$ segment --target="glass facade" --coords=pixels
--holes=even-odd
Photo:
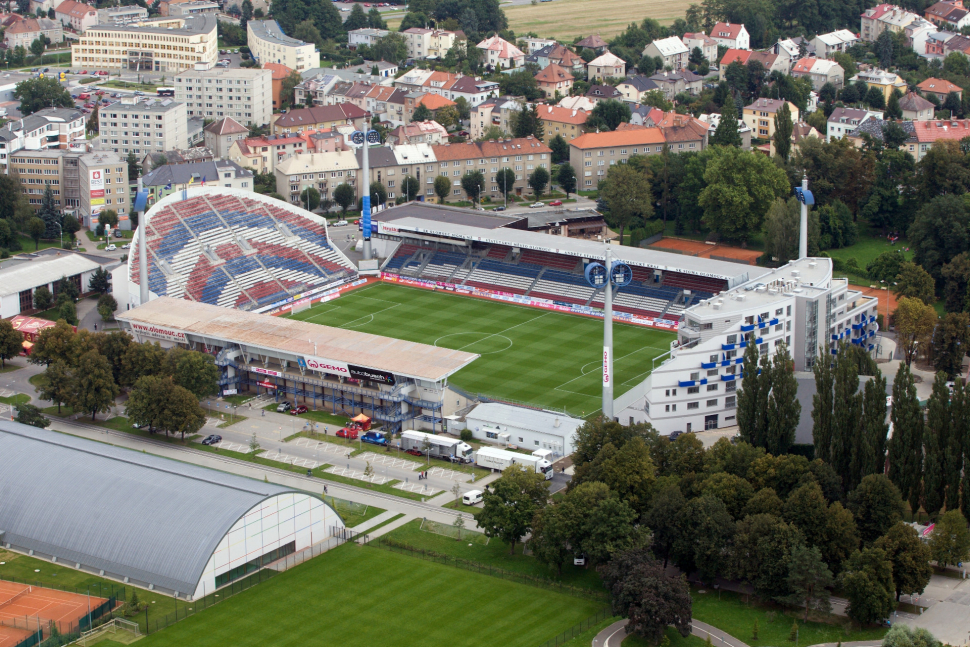
[[[224,573],[217,575],[215,579],[216,587],[218,588],[258,570],[262,567],[279,559],[295,552],[295,540],[284,545],[259,557],[253,559]]]

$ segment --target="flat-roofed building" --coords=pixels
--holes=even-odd
[[[252,20],[247,23],[248,44],[255,60],[260,63],[277,63],[300,72],[306,70],[318,68],[320,64],[320,55],[314,44],[286,36],[276,20]]]
[[[270,69],[215,68],[206,70],[188,70],[175,77],[175,100],[186,103],[188,115],[212,119],[230,117],[245,125],[251,124],[264,125],[271,121],[273,94],[272,79],[273,73]]]
[[[109,7],[97,10],[97,24],[125,24],[149,18],[148,17],[148,10],[138,5],[130,5],[128,6]]]
[[[300,205],[300,194],[307,188],[316,188],[322,196],[333,197],[334,190],[341,184],[347,183],[357,191],[356,186],[359,165],[354,152],[349,150],[324,153],[307,153],[290,157],[276,164],[275,171],[277,192],[296,205]]]
[[[139,157],[151,152],[188,148],[187,113],[186,104],[170,99],[142,99],[137,98],[122,100],[100,109],[99,116],[101,142],[103,147],[126,156],[130,152]]]
[[[217,23],[215,16],[206,14],[184,17],[176,17],[145,19],[122,24],[101,24],[89,28],[72,47],[72,67],[80,68],[111,69],[132,71],[177,72],[195,69],[198,65],[211,66],[216,63],[218,54]]]

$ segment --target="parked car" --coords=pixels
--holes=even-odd
[[[549,203],[549,206],[562,206],[562,204],[563,204],[561,200],[554,200]]]
[[[350,439],[352,440],[358,438],[358,434],[357,430],[353,429],[346,428],[342,428],[336,432],[336,436],[340,438]]]
[[[130,243],[123,244],[121,249],[129,249],[131,245]]]
[[[406,453],[413,456],[423,456],[423,454],[420,450],[412,448],[408,449],[404,452]]]
[[[505,206],[499,206],[495,208],[494,211],[498,212],[507,210]]]
[[[91,97],[90,93],[81,93],[76,97],[80,100],[87,100]]]
[[[670,441],[673,442],[680,436],[685,432],[683,432],[678,430],[670,433],[669,438]]]
[[[472,506],[479,503],[483,502],[483,492],[480,490],[470,490],[463,495],[462,499],[462,503],[465,505]]]
[[[88,73],[88,71],[87,70],[83,70],[78,73],[82,75],[87,75]]]
[[[536,202],[532,204],[531,203],[530,208],[540,208],[546,206],[545,203],[541,202]]]
[[[362,442],[378,445],[385,446],[389,443],[383,433],[371,431],[364,434],[361,438]]]
[[[222,441],[222,436],[215,434],[213,434],[206,437],[202,442],[203,445],[212,445],[217,444]]]
[[[308,411],[308,408],[304,405],[300,405],[289,410],[291,415],[297,415],[309,412]]]
[[[110,74],[106,71],[102,70],[97,72],[97,75],[102,76],[107,76]]]
[[[122,238],[124,237],[122,232],[121,229],[117,228],[114,231],[114,237],[117,238]]]
[[[292,404],[288,401],[284,401],[279,403],[277,407],[277,412],[283,413],[288,411],[292,408]]]
[[[349,224],[347,220],[340,220],[336,222],[335,221],[334,226],[346,226]]]
[[[586,558],[585,554],[575,555],[573,562],[575,566],[586,566]]]
[[[107,252],[108,251],[114,251],[117,249],[116,245],[112,244],[110,244],[105,248]]]

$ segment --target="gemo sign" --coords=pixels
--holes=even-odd
[[[303,358],[307,368],[316,371],[340,375],[349,376],[350,372],[347,364],[339,361],[316,357],[307,356]]]
[[[135,334],[150,337],[161,340],[179,343],[187,343],[186,332],[174,329],[168,329],[157,326],[132,322],[132,329]]]

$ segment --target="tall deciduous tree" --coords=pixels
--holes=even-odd
[[[902,595],[922,594],[932,575],[932,569],[930,565],[931,551],[927,544],[923,542],[914,528],[903,522],[898,522],[874,543],[874,547],[884,550],[893,567],[893,579],[897,603]]]
[[[761,436],[767,411],[758,408],[761,400],[762,378],[767,376],[759,375],[758,364],[760,358],[756,344],[748,343],[745,349],[743,358],[741,386],[738,390],[737,399],[737,418],[741,440],[755,447],[763,447],[763,440]]]
[[[577,188],[577,183],[575,171],[569,163],[563,163],[558,168],[556,176],[556,181],[560,187],[566,194],[566,198],[569,198],[570,193],[575,193]]]
[[[786,454],[795,441],[795,432],[800,419],[801,405],[797,399],[797,381],[794,375],[794,364],[786,345],[782,344],[777,350],[772,361],[771,376],[771,390],[768,401],[766,450],[773,455]]]
[[[791,592],[787,582],[791,552],[795,547],[804,543],[804,539],[801,533],[795,526],[769,514],[759,514],[746,517],[737,524],[734,540],[734,550],[730,552],[730,564],[729,573],[751,584],[759,596],[765,599],[773,599],[787,595]]]
[[[729,545],[734,532],[734,523],[723,502],[709,494],[692,499],[685,507],[680,522],[682,527],[679,540],[675,544],[675,562],[685,571],[696,571],[704,581],[711,581],[723,573],[727,565],[727,554],[723,547]]]
[[[963,453],[964,444],[970,441],[970,389],[965,381],[961,378],[956,378],[950,402],[950,435],[945,455],[945,467],[944,472],[947,485],[947,493],[946,506],[947,510],[959,510],[961,503],[961,476],[966,469],[970,468],[970,464],[965,463]],[[970,489],[964,487],[963,492],[967,493],[962,497],[965,503],[970,497]]]
[[[787,162],[791,150],[793,127],[792,115],[787,101],[785,101],[777,111],[774,117],[774,131],[773,140],[776,154],[783,160]]]
[[[461,179],[461,185],[469,199],[474,202],[479,200],[485,183],[484,177],[481,171],[474,170],[466,172]]]
[[[563,565],[567,563],[573,558],[575,551],[570,541],[571,530],[575,522],[571,517],[574,507],[565,501],[557,504],[544,507],[536,513],[532,523],[532,533],[528,543],[528,547],[538,562],[554,567],[561,576]]]
[[[527,470],[518,464],[507,467],[500,478],[485,488],[483,509],[478,518],[477,522],[487,536],[500,539],[510,545],[510,554],[514,554],[515,544],[531,530],[532,521],[536,512],[545,505],[548,492],[543,475]]]
[[[931,305],[936,301],[934,278],[922,267],[912,262],[904,262],[900,265],[900,269],[892,288],[897,297],[904,297],[918,298],[926,304]]]
[[[944,506],[946,495],[945,459],[951,433],[950,395],[946,375],[942,372],[938,372],[935,378],[931,395],[928,403],[923,443],[924,451],[923,486],[924,495],[923,499],[926,512],[933,516]]]
[[[851,491],[858,482],[859,478],[854,468],[858,466],[858,440],[860,436],[862,411],[862,396],[859,392],[859,380],[857,367],[850,357],[845,344],[843,343],[836,358],[834,388],[833,428],[831,451],[831,464],[842,479],[844,488]]]
[[[620,164],[610,167],[607,175],[606,186],[600,191],[609,208],[607,220],[611,227],[618,228],[622,244],[624,231],[628,226],[633,227],[639,222],[652,216],[653,212],[653,197],[651,184],[645,174],[630,165]]]
[[[847,562],[845,571],[842,576],[842,588],[849,601],[846,613],[850,618],[862,624],[870,624],[887,619],[895,606],[893,593],[892,564],[883,549],[871,547],[854,553]]]
[[[55,107],[73,108],[75,104],[67,88],[62,85],[54,75],[42,78],[34,78],[17,83],[14,90],[14,98],[20,101],[20,111],[22,115],[27,116],[44,108]]]
[[[562,136],[557,134],[550,141],[549,146],[552,151],[552,164],[559,164],[569,160],[569,144]]]
[[[942,567],[964,561],[970,556],[970,532],[967,527],[967,522],[959,510],[952,510],[943,514],[937,522],[929,540],[929,546],[932,558]]]
[[[96,415],[110,410],[118,393],[118,387],[114,380],[111,366],[107,359],[94,350],[86,353],[79,358],[77,366],[73,373],[72,395],[70,402],[75,411],[91,412],[92,421],[96,420]]]
[[[783,599],[783,601],[804,606],[805,611],[804,618],[805,623],[809,618],[809,612],[813,610],[823,613],[828,613],[831,608],[828,588],[835,582],[831,571],[823,560],[819,548],[800,545],[793,548],[789,564],[789,570],[787,582],[793,593]]]
[[[891,418],[893,434],[889,442],[889,477],[910,504],[911,510],[915,513],[919,508],[923,470],[924,419],[917,395],[914,379],[907,364],[902,362],[894,379]]]
[[[910,365],[917,357],[920,350],[927,351],[937,322],[937,316],[934,308],[916,297],[902,297],[897,302],[897,307],[893,314],[898,342],[904,352],[906,365]]]
[[[198,399],[217,393],[219,372],[211,355],[197,351],[186,350],[179,348],[172,348],[166,355],[165,372],[171,375],[175,384],[186,389]]]
[[[55,360],[68,358],[71,354],[71,346],[75,334],[71,326],[64,321],[60,320],[52,327],[43,329],[35,341],[30,357],[30,363],[48,365]]]
[[[14,329],[10,321],[6,320],[0,320],[0,367],[5,367],[5,360],[18,356],[23,349],[23,334],[18,330]]]
[[[534,195],[537,199],[541,196],[545,189],[549,184],[550,178],[550,174],[544,167],[540,166],[535,169],[528,177],[528,184],[533,189]]]
[[[861,538],[864,544],[869,544],[883,535],[896,523],[901,520],[903,505],[902,497],[897,487],[883,475],[869,475],[862,479],[858,487],[848,495],[848,507],[855,517]]]
[[[861,478],[870,474],[883,474],[885,470],[886,448],[886,440],[888,433],[886,391],[887,380],[877,368],[876,375],[865,383],[863,398],[862,448],[860,452]]]
[[[613,613],[629,618],[629,628],[636,634],[653,643],[659,643],[668,626],[672,626],[685,638],[691,633],[692,602],[684,576],[671,577],[666,574],[663,566],[647,550],[639,549],[617,554],[610,562],[599,569],[607,589],[611,592]]]
[[[70,401],[73,387],[72,375],[69,367],[64,360],[56,360],[48,365],[44,373],[44,377],[38,387],[38,395],[40,399],[56,403],[58,408],[58,414],[61,414],[61,405]]]
[[[669,482],[664,488],[659,490],[652,499],[651,506],[644,519],[647,525],[653,532],[653,550],[663,558],[663,564],[666,569],[672,549],[680,537],[681,524],[677,523],[671,523],[671,520],[678,520],[682,518],[682,512],[686,502],[676,482]]]
[[[813,371],[815,378],[816,393],[813,397],[813,431],[814,455],[827,463],[831,463],[831,447],[834,423],[833,414],[834,407],[833,394],[835,373],[832,366],[831,356],[822,348],[813,365]]]

